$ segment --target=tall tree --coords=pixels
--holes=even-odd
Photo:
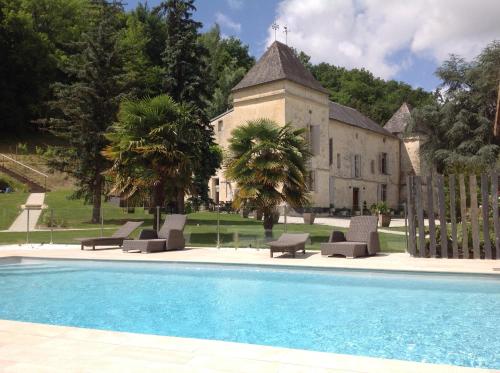
[[[102,153],[112,162],[112,166],[108,172],[114,183],[113,189],[131,200],[147,200],[153,206],[163,206],[169,201],[176,186],[187,190],[191,187],[193,179],[193,170],[200,157],[196,152],[203,140],[203,133],[202,128],[193,123],[192,106],[177,103],[167,95],[161,95],[156,97],[139,100],[126,100],[121,105],[117,121],[110,129],[107,135],[110,143]],[[158,219],[154,219],[155,228]]]
[[[103,172],[109,164],[100,152],[109,143],[104,135],[115,120],[123,90],[123,67],[122,52],[119,48],[118,37],[122,24],[120,17],[123,11],[121,4],[115,2],[111,3],[104,1],[96,1],[91,13],[96,17],[95,26],[82,36],[82,40],[75,47],[78,52],[70,58],[63,68],[71,79],[70,83],[59,83],[54,86],[56,99],[52,102],[53,116],[49,122],[49,128],[52,133],[68,142],[66,146],[51,148],[48,153],[50,166],[54,169],[70,173],[78,182],[74,197],[82,197],[93,205],[92,222],[97,223],[100,219],[102,197],[105,186]]]
[[[238,184],[238,190],[235,196],[234,203],[237,208],[251,206],[262,212],[264,217],[263,225],[266,231],[272,230],[274,224],[273,217],[273,212],[282,201],[288,203],[295,208],[300,208],[307,204],[308,199],[306,179],[307,171],[306,167],[309,154],[307,142],[303,136],[306,129],[294,129],[291,124],[280,126],[275,122],[268,119],[250,121],[234,129],[229,144],[230,155],[226,165],[226,178]]]
[[[472,62],[468,62],[461,58],[453,55],[438,68],[437,75],[442,79],[440,100],[434,104],[415,109],[412,113],[412,121],[408,129],[409,135],[421,135],[427,140],[421,147],[421,153],[428,162],[435,165],[440,172],[480,172],[489,170],[497,162],[500,151],[500,142],[493,135],[493,125],[500,78],[500,41],[495,41],[488,45]]]
[[[205,185],[218,166],[217,156],[214,150],[213,129],[209,125],[206,113],[207,95],[207,78],[208,74],[207,63],[208,52],[199,39],[199,30],[202,24],[192,19],[193,12],[195,11],[194,0],[168,0],[161,3],[156,10],[165,19],[166,29],[166,44],[162,56],[164,72],[164,91],[177,102],[193,106],[196,123],[204,129],[204,140],[201,144],[200,158],[197,166],[193,171],[196,176],[197,185],[194,189],[195,194],[206,193]],[[178,211],[182,212],[184,208],[184,198],[186,190],[179,186],[176,201]]]

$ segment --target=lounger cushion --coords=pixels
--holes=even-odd
[[[166,241],[163,239],[150,239],[148,240],[125,240],[123,243],[123,251],[133,251],[150,252],[165,251],[165,245]]]
[[[368,255],[367,250],[367,243],[363,242],[347,241],[343,241],[345,242],[325,243],[321,244],[321,251],[322,255],[342,255],[348,257],[355,257],[364,256]]]

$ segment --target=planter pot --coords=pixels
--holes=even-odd
[[[314,223],[315,217],[315,213],[303,213],[304,224],[307,224],[312,225]]]
[[[378,223],[380,227],[389,227],[391,220],[391,216],[387,214],[379,214],[378,217]]]

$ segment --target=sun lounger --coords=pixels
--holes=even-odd
[[[345,234],[339,231],[333,231],[330,236],[329,241],[320,245],[321,249],[321,254],[330,256],[337,255],[341,255],[352,258],[365,256],[376,255],[380,250],[379,235],[378,237],[377,226],[378,220],[376,216],[360,216],[351,218],[349,229]]]
[[[266,243],[270,246],[270,255],[272,259],[274,252],[280,252],[284,253],[286,252],[291,253],[294,258],[297,251],[302,251],[305,255],[305,243],[309,238],[309,234],[305,233],[294,234],[290,233],[283,233],[278,240]]]
[[[153,230],[143,230],[140,235],[138,240],[125,240],[123,244],[123,252],[134,251],[139,251],[144,253],[148,253],[169,250],[179,250],[185,248],[185,241],[183,233],[187,218],[187,216],[185,215],[174,214],[169,216],[166,220],[161,229],[157,232]]]
[[[143,224],[143,221],[137,222],[132,221],[128,221],[122,226],[110,237],[79,238],[76,238],[77,241],[80,241],[81,245],[81,250],[83,250],[85,246],[90,247],[94,250],[96,246],[116,246],[120,247],[123,245],[123,241],[138,227]]]

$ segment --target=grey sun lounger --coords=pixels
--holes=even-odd
[[[123,241],[137,228],[143,224],[143,221],[136,222],[132,221],[128,221],[123,225],[110,237],[79,238],[76,238],[77,241],[80,241],[81,245],[81,250],[84,250],[84,246],[91,247],[94,251],[96,246],[116,246],[120,247],[123,245]]]
[[[270,257],[272,258],[274,252],[291,253],[293,257],[296,257],[296,252],[301,250],[304,255],[305,253],[305,246],[306,242],[309,238],[309,234],[305,233],[295,233],[297,234],[289,233],[283,233],[278,240],[266,243],[270,246]]]
[[[333,231],[330,236],[329,241],[320,245],[321,249],[321,254],[330,256],[337,255],[341,255],[352,258],[365,256],[376,255],[380,250],[379,236],[377,230],[378,218],[375,216],[359,216],[351,218],[349,228],[345,235],[339,231]]]
[[[175,214],[168,217],[161,228],[158,232],[150,229],[143,230],[137,240],[125,240],[122,248],[124,252],[135,251],[139,251],[144,253],[148,253],[169,250],[179,250],[185,248],[185,241],[183,233],[187,218],[186,215]]]

